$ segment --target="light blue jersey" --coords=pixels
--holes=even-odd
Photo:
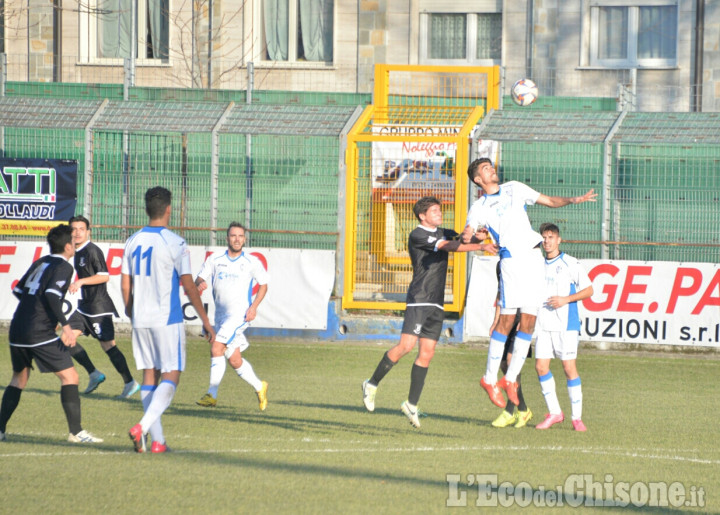
[[[245,314],[252,302],[252,291],[255,284],[263,285],[268,283],[268,273],[258,258],[243,251],[237,258],[230,258],[227,251],[219,251],[209,256],[203,264],[198,276],[208,283],[211,288],[215,305],[215,324],[218,328],[226,319],[233,318],[244,319]]]
[[[583,290],[592,284],[585,270],[577,259],[562,252],[553,259],[545,259],[545,299],[554,296],[568,296]],[[537,328],[544,331],[556,332],[573,331],[580,331],[580,321],[577,302],[572,302],[556,309],[549,307],[546,303],[540,310],[537,321]]]
[[[484,194],[472,204],[467,216],[466,225],[470,225],[473,229],[486,228],[492,236],[493,240],[500,248],[500,257],[516,257],[528,252],[542,242],[542,236],[532,229],[526,209],[528,205],[534,205],[541,194],[523,183],[515,181],[510,181],[501,185],[499,191],[493,195]]]
[[[122,273],[131,276],[133,293],[132,323],[134,328],[152,328],[166,326],[184,322],[180,297],[180,276],[192,274],[189,249],[184,239],[164,227],[147,226],[131,236],[126,242],[122,264]]]

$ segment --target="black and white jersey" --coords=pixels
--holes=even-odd
[[[9,333],[9,340],[11,345],[20,346],[36,346],[50,342],[58,338],[56,330],[59,320],[50,307],[48,298],[54,296],[63,299],[74,274],[73,266],[60,255],[47,255],[35,261],[13,289],[13,293],[19,297],[19,303],[11,321]]]
[[[77,309],[81,314],[93,316],[102,315],[113,315],[118,316],[114,304],[107,291],[107,283],[92,285],[84,285],[81,289],[81,297],[78,301]],[[76,249],[74,264],[79,280],[96,275],[108,275],[108,271],[105,256],[98,246],[88,240],[84,245]]]
[[[432,229],[419,225],[409,235],[408,248],[413,268],[413,276],[408,291],[406,301],[407,305],[434,305],[442,309],[444,304],[445,288],[448,264],[448,252],[438,249],[437,245],[440,240],[450,240],[456,238],[459,234],[452,230],[440,228]]]

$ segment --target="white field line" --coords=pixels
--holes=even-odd
[[[481,445],[479,446],[453,446],[357,447],[338,448],[329,447],[313,449],[300,449],[296,448],[197,450],[172,451],[178,454],[228,454],[245,455],[256,454],[273,455],[310,454],[385,453],[430,453],[499,451],[504,452],[537,452],[541,451],[555,453],[559,451],[608,456],[615,456],[640,460],[680,462],[710,465],[716,466],[720,464],[720,459],[707,459],[683,456],[676,454],[681,452],[692,453],[699,452],[695,450],[669,450],[667,454],[658,453],[657,450],[636,450],[630,451],[617,448],[571,448],[560,446],[525,446]],[[100,448],[96,449],[91,445],[84,445],[76,450],[69,451],[43,452],[0,453],[0,458],[27,457],[97,456],[114,456],[135,453],[128,444],[128,451],[104,451]],[[12,446],[11,442],[0,443],[0,452]]]

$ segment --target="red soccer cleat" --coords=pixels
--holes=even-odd
[[[153,442],[151,446],[151,453],[162,453],[169,452],[170,450],[167,446],[166,444],[158,443],[160,442],[153,441]]]
[[[137,424],[131,428],[129,432],[129,438],[133,441],[134,447],[136,452],[141,453],[146,452],[146,435],[143,433],[141,424]]]
[[[547,429],[556,424],[560,423],[564,421],[564,416],[561,412],[560,414],[546,414],[546,418],[540,423],[535,426],[537,430],[538,429],[542,430]]]
[[[497,383],[491,385],[484,381],[484,377],[480,379],[480,386],[485,389],[492,403],[499,407],[505,407],[506,403],[501,391]]]
[[[577,420],[572,420],[572,425],[575,431],[582,432],[588,431],[581,419],[575,419]]]
[[[517,382],[509,382],[504,375],[497,383],[497,386],[505,390],[507,397],[513,404],[517,406],[519,405],[518,390],[519,386]]]

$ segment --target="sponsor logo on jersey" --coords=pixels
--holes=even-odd
[[[63,280],[59,280],[61,281],[57,281],[56,284],[58,287],[62,288],[62,286],[67,282]]]

